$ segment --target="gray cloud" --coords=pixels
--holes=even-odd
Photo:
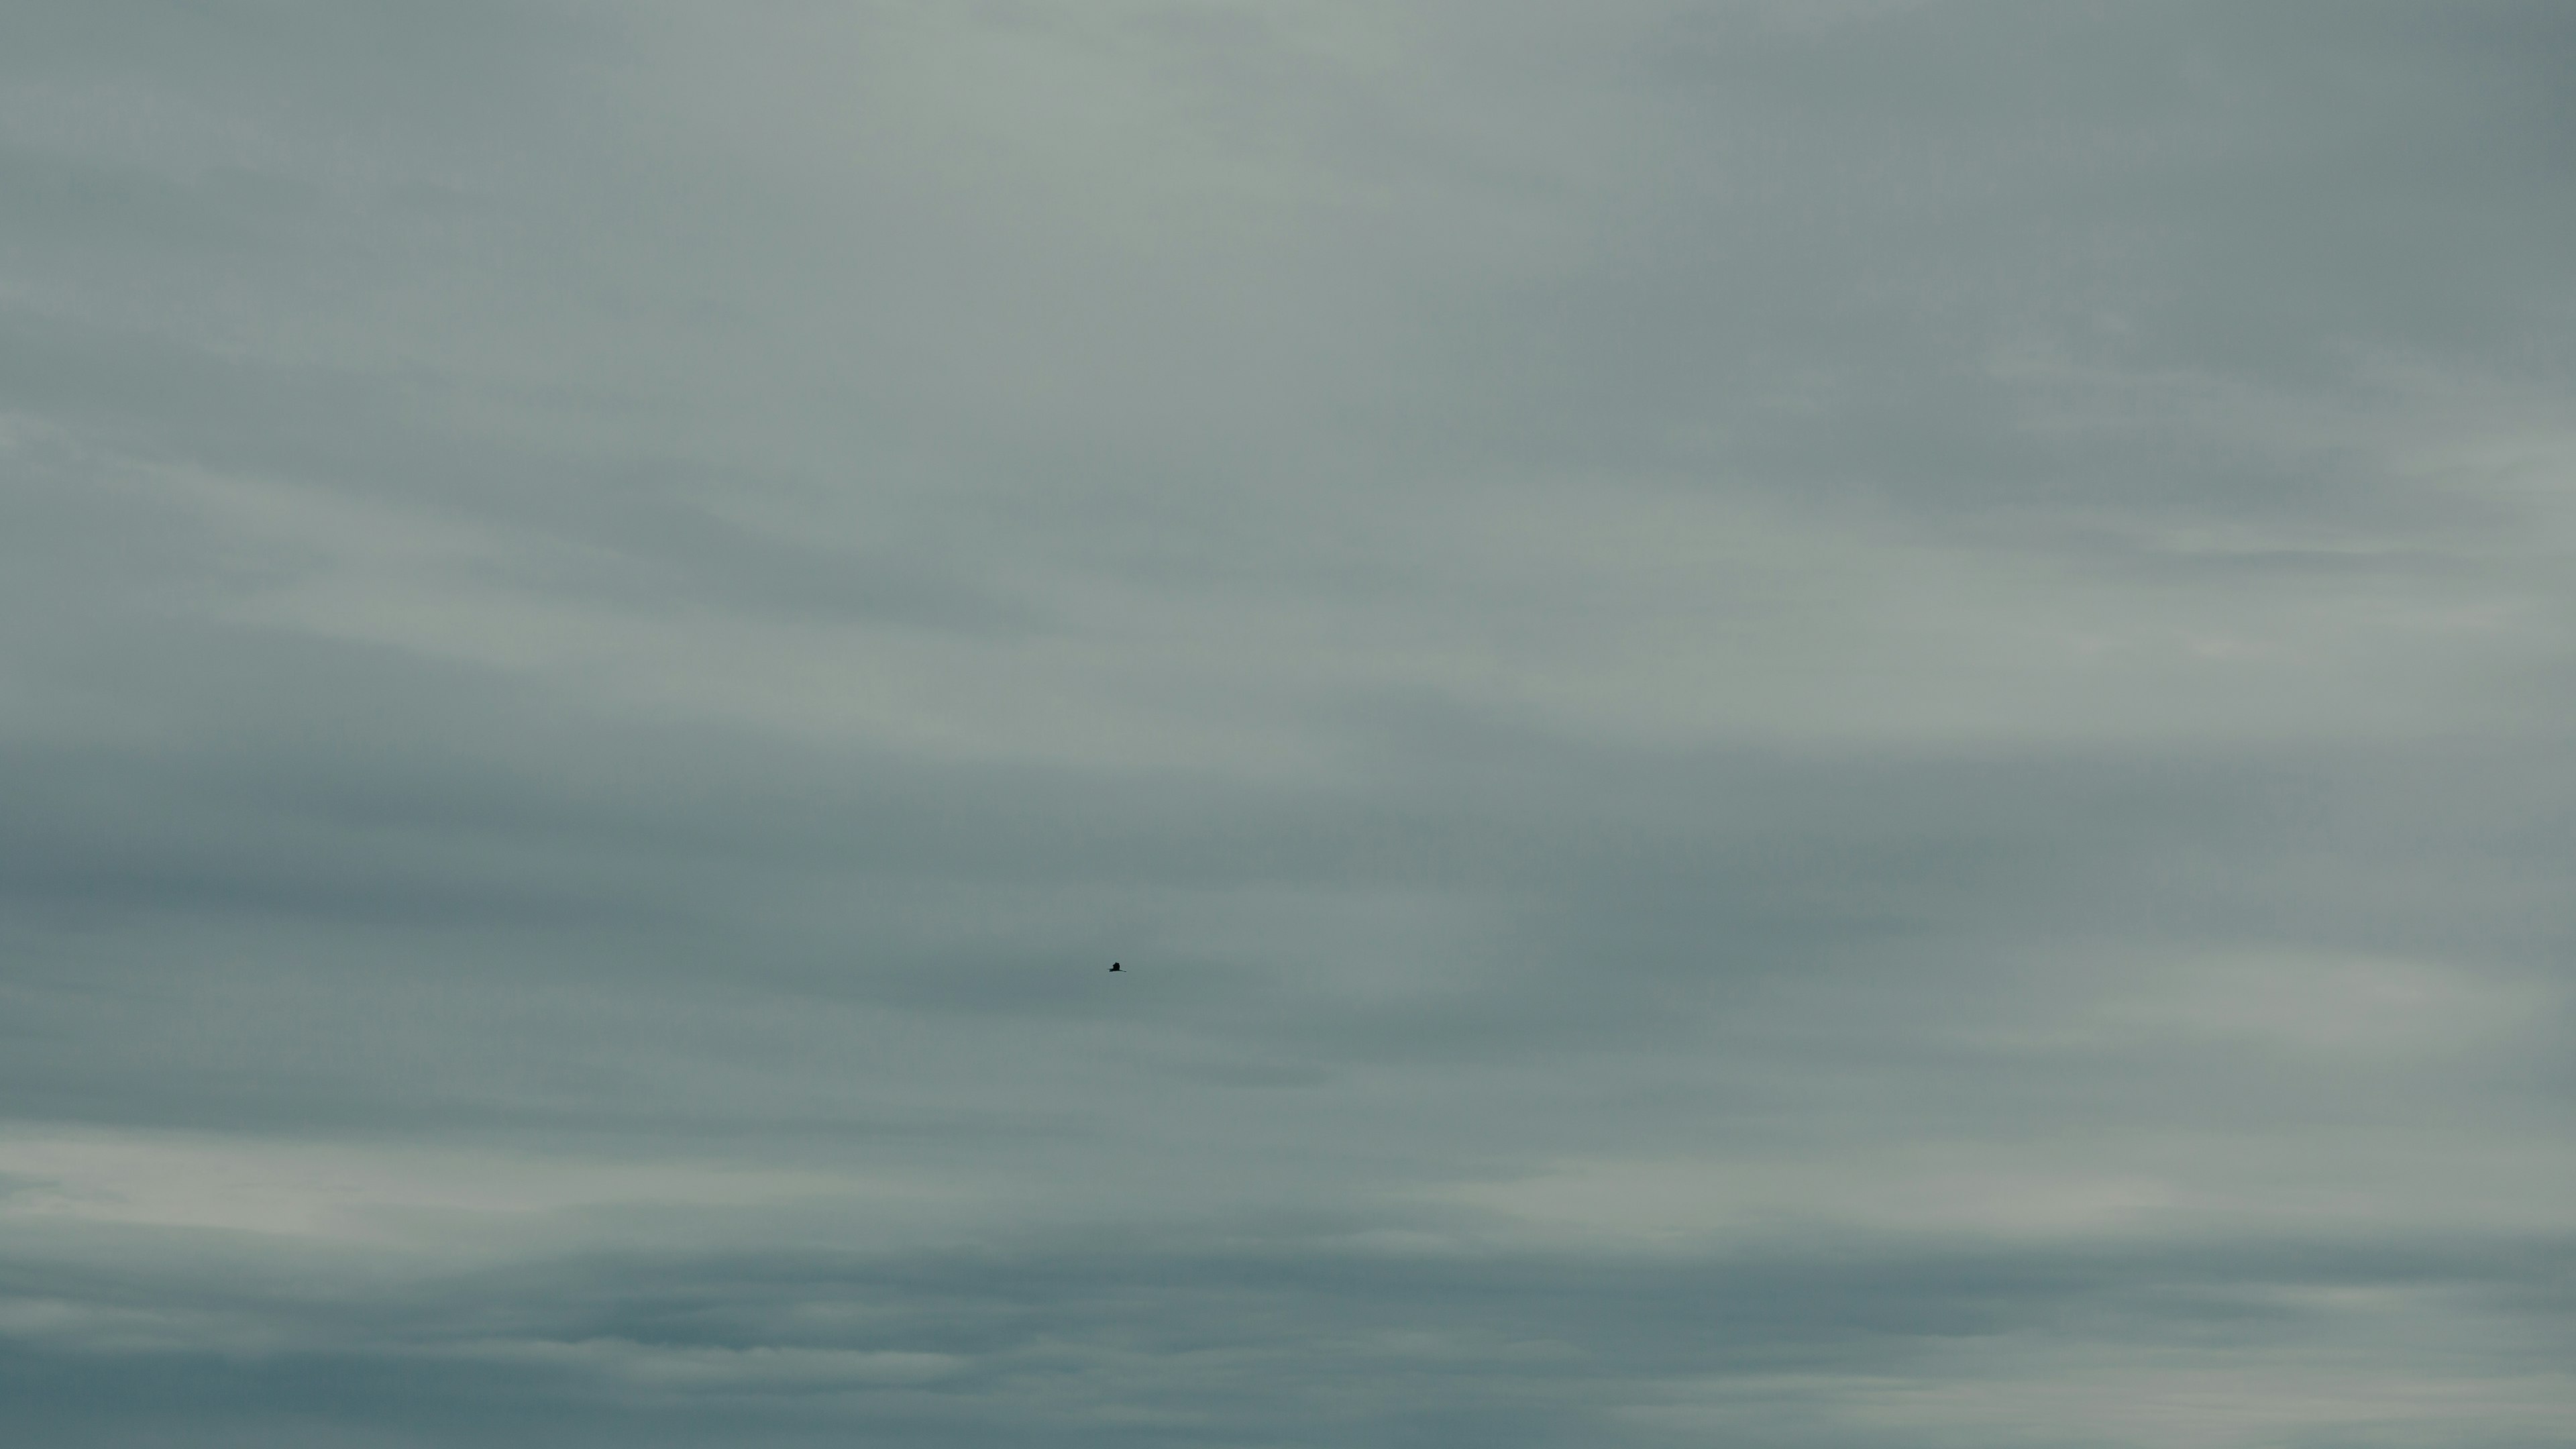
[[[1172,5],[1085,8],[231,5],[28,13],[0,24],[0,1393],[40,1445],[1129,1444],[2529,1446],[2570,1443],[2569,672],[2569,23],[2549,4],[2185,5]]]
[[[863,1257],[770,1253],[690,1260],[624,1255],[419,1284],[397,1294],[255,1297],[216,1285],[175,1306],[157,1281],[147,1311],[96,1276],[16,1286],[60,1295],[33,1324],[33,1406],[116,1396],[129,1432],[247,1398],[270,1413],[322,1421],[389,1417],[417,1431],[682,1442],[716,1432],[796,1444],[835,1428],[988,1441],[1231,1443],[1392,1434],[1540,1443],[1596,1432],[1613,1442],[1664,1442],[1646,1425],[1691,1401],[1679,1382],[1743,1383],[1735,1413],[1753,1443],[1854,1443],[1837,1384],[1889,1385],[1931,1362],[1971,1385],[2030,1372],[2081,1373],[2114,1358],[2258,1353],[2321,1340],[2349,1350],[2421,1333],[2409,1320],[2437,1301],[2490,1346],[2482,1357],[2496,1424],[2545,1433],[2531,1412],[2567,1348],[2562,1325],[2518,1287],[2534,1276],[2566,1273],[2564,1240],[2323,1241],[2006,1250],[1934,1243],[1779,1244],[1727,1260],[1621,1264],[1552,1255],[1434,1260],[1351,1250],[1330,1233],[1273,1228],[1253,1241],[1051,1242],[1018,1252]],[[161,1386],[134,1404],[129,1378],[101,1380],[103,1361]],[[254,1362],[227,1362],[221,1344],[263,1340]],[[2435,1407],[2430,1428],[2475,1428]]]

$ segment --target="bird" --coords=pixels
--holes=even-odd
[[[1122,968],[1119,963],[1113,962],[1112,966],[1108,969],[1112,972],[1120,972]]]

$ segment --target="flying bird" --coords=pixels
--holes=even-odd
[[[1117,972],[1121,971],[1121,967],[1119,963],[1113,962],[1112,966],[1108,969],[1112,972]]]

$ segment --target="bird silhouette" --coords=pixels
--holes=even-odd
[[[1120,972],[1122,968],[1119,963],[1113,962],[1113,965],[1108,969],[1112,972]]]

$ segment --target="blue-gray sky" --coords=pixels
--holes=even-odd
[[[2576,89],[2576,9],[2563,4],[1149,0],[710,3],[32,3],[0,11],[0,1405],[29,1449],[1162,1446],[1166,1449],[2527,1449],[2576,1443]]]

